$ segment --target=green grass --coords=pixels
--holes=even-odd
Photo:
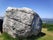
[[[18,38],[16,38],[10,37],[12,36],[6,33],[2,33],[4,34],[0,35],[0,38],[3,38],[3,40],[18,40]]]
[[[48,24],[44,23],[42,26],[43,28],[47,28],[48,31],[53,31],[53,24]]]
[[[48,31],[53,31],[53,24],[47,24],[47,27]]]
[[[42,26],[43,28],[47,28],[47,24],[45,23],[43,23]]]

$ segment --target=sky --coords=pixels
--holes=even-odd
[[[5,12],[8,6],[9,7],[17,7],[15,8],[27,7],[32,9],[42,18],[53,18],[53,0],[0,0],[0,16],[5,16]]]

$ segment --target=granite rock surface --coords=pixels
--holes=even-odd
[[[21,37],[27,37],[33,35],[38,35],[39,32],[41,32],[42,25],[42,21],[38,14],[32,10],[33,9],[22,7],[24,8],[19,8],[9,7],[7,8],[5,13],[6,13],[4,18],[3,27],[3,32],[7,32],[9,34],[13,37],[14,37],[14,38],[18,36]]]

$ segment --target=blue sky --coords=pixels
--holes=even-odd
[[[32,9],[36,12],[38,13],[41,18],[53,18],[53,0],[0,0],[0,16],[4,16],[6,8],[9,7],[14,7],[18,8],[23,7],[27,7]]]

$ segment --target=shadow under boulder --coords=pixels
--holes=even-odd
[[[42,32],[40,32],[37,36],[33,35],[26,38],[19,38],[19,40],[36,40],[41,37],[45,36],[46,34]]]

